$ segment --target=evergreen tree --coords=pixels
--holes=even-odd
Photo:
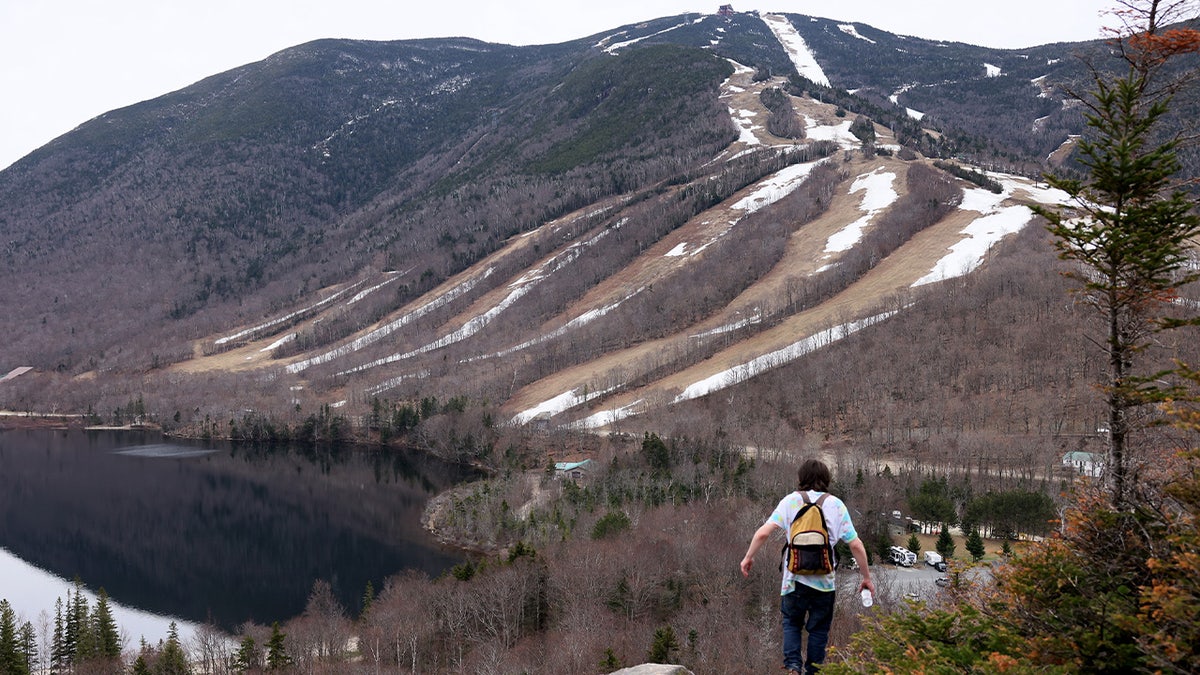
[[[362,600],[362,608],[360,614],[360,619],[367,616],[374,601],[375,597],[375,591],[372,583],[369,579],[367,582]]]
[[[644,436],[642,450],[647,462],[655,475],[669,475],[671,464],[671,457],[669,449],[657,434],[647,432]]]
[[[985,546],[982,538],[977,528],[972,528],[966,539],[965,546],[967,550],[971,555],[973,560],[977,561],[983,558],[985,554]]]
[[[921,544],[919,539],[915,533],[911,533],[907,543],[908,550],[915,554],[920,555],[921,549]]]
[[[32,623],[27,621],[23,624],[18,632],[18,639],[19,649],[25,660],[27,669],[30,673],[39,671],[39,655],[37,633]]]
[[[1034,209],[1048,220],[1060,258],[1079,265],[1066,273],[1080,284],[1078,290],[1102,315],[1108,331],[1101,345],[1109,363],[1104,383],[1108,415],[1108,444],[1105,473],[1113,505],[1122,509],[1129,499],[1129,436],[1134,431],[1131,414],[1135,409],[1175,392],[1159,390],[1161,374],[1137,375],[1134,357],[1150,344],[1156,331],[1179,323],[1163,317],[1181,287],[1200,277],[1189,261],[1190,240],[1200,233],[1200,220],[1191,197],[1172,183],[1181,166],[1176,154],[1179,131],[1162,142],[1164,122],[1175,88],[1159,81],[1163,63],[1176,52],[1197,50],[1193,35],[1174,35],[1157,30],[1171,10],[1183,7],[1182,2],[1149,2],[1127,4],[1127,11],[1144,12],[1150,29],[1126,39],[1119,54],[1127,61],[1126,75],[1111,80],[1099,72],[1093,72],[1094,91],[1078,98],[1086,107],[1085,116],[1090,132],[1078,140],[1078,156],[1088,175],[1083,180],[1048,175],[1049,184],[1066,192],[1074,201],[1074,209],[1045,207]]]
[[[88,602],[84,594],[82,582],[77,576],[74,582],[74,593],[68,590],[67,595],[63,647],[63,654],[64,664],[74,664],[80,659],[81,653],[85,655],[89,649]]]
[[[61,598],[57,598],[55,605],[55,614],[50,659],[51,668],[54,672],[58,672],[65,668],[68,662],[65,644],[65,629],[63,617],[63,602]]]
[[[119,631],[109,606],[109,598],[104,588],[100,588],[98,593],[97,603],[92,615],[91,624],[91,630],[94,635],[95,649],[96,656],[105,659],[115,659],[121,656],[121,648]]]
[[[285,644],[286,636],[281,630],[277,621],[272,626],[272,632],[267,644],[267,670],[280,670],[285,668],[292,662],[286,651]]]
[[[172,621],[169,627],[168,639],[161,650],[153,669],[154,675],[190,675],[190,668],[188,664],[187,657],[180,643],[176,624]]]
[[[673,630],[670,626],[664,626],[655,630],[652,644],[649,652],[648,659],[651,663],[665,664],[670,662],[670,654],[674,651],[678,651],[679,647],[676,637]]]
[[[612,672],[621,668],[620,662],[617,658],[612,648],[609,647],[605,649],[604,658],[601,660],[600,665],[601,669],[605,672]]]
[[[0,599],[0,673],[7,675],[28,675],[29,671],[27,661],[21,649],[15,613],[6,599]]]
[[[236,672],[243,673],[259,667],[260,662],[258,650],[255,640],[249,635],[245,635],[242,640],[238,650],[234,655],[232,666]]]
[[[956,546],[949,532],[949,529],[944,522],[941,527],[941,531],[935,545],[936,551],[946,559],[952,558],[955,552]]]

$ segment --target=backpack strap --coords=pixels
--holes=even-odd
[[[830,559],[835,570],[837,566],[837,557],[835,545],[835,542],[831,536],[829,541]],[[814,502],[821,511],[822,517],[825,518],[822,506],[823,503],[829,495],[829,493],[825,492]],[[828,531],[828,527],[826,524],[826,528]]]

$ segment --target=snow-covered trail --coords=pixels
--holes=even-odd
[[[776,14],[763,14],[761,18],[785,49],[800,75],[819,85],[830,87],[830,83],[809,47],[796,29],[784,15]]]

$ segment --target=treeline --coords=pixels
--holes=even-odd
[[[119,631],[111,610],[107,593],[102,587],[96,595],[95,607],[90,607],[82,583],[77,578],[73,591],[68,590],[66,600],[60,598],[56,601],[52,626],[43,627],[52,631],[51,635],[38,636],[36,627],[28,620],[18,625],[15,613],[6,599],[0,601],[0,673],[7,675],[29,675],[33,673],[99,673],[122,671],[122,645]],[[48,653],[39,652],[39,645],[48,645]]]
[[[1011,540],[1023,534],[1040,536],[1047,533],[1056,514],[1054,502],[1045,491],[1022,488],[1000,491],[989,489],[980,493],[967,481],[952,485],[944,477],[928,478],[914,491],[910,493],[908,500],[909,512],[914,520],[922,521],[922,530],[929,531],[940,524],[941,529],[961,524],[963,531],[968,533],[981,527],[983,536]]]
[[[649,432],[640,438],[615,435],[592,450],[591,467],[578,483],[558,475],[533,447],[498,450],[500,466],[493,476],[450,496],[438,525],[456,538],[488,549],[436,578],[410,571],[363,590],[362,610],[354,616],[335,598],[328,583],[316,582],[301,614],[272,626],[244,623],[230,640],[204,626],[192,644],[181,645],[189,662],[209,673],[539,672],[603,673],[650,660],[684,664],[694,672],[719,673],[767,672],[778,667],[778,576],[766,553],[759,572],[744,580],[737,567],[749,537],[795,483],[795,465],[732,445],[723,438],[663,438]],[[849,504],[861,536],[868,542],[886,528],[892,510],[905,508],[906,495],[930,477],[921,471],[893,470],[843,454],[835,460],[835,492]],[[850,593],[843,596],[836,614],[833,641],[842,645],[860,626],[860,610]],[[137,667],[139,657],[154,674],[173,659],[171,641],[157,647],[125,652],[125,668]],[[882,567],[875,572],[880,607],[900,603],[904,591]],[[559,448],[577,442],[559,433],[542,441]],[[997,479],[988,482],[1001,489],[1016,488],[1019,484]]]

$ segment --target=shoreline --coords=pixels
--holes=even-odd
[[[87,430],[130,431],[162,431],[158,424],[138,423],[123,425],[86,424],[87,416],[80,414],[64,413],[60,414],[21,412],[4,410],[0,410],[0,431],[40,429],[63,430],[78,429]]]

